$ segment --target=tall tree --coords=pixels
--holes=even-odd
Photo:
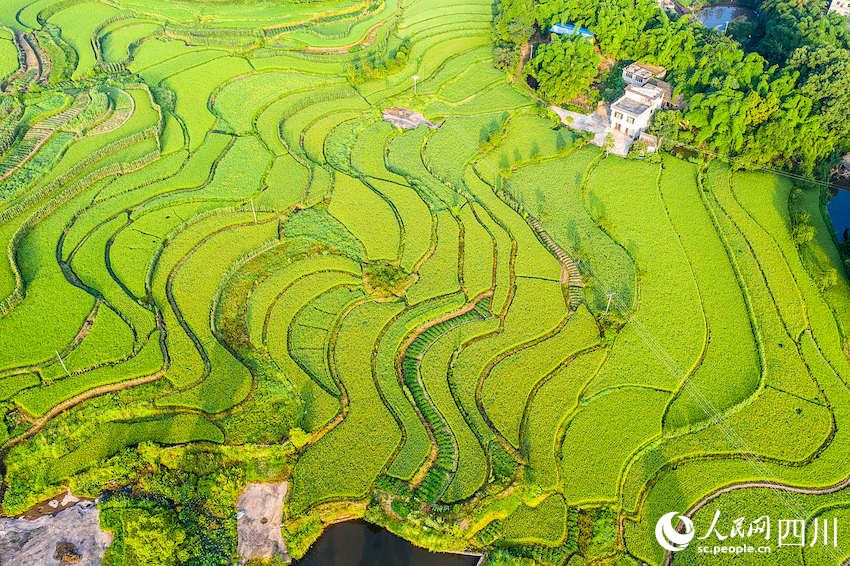
[[[813,100],[813,111],[821,116],[822,124],[838,141],[840,149],[850,149],[850,51],[830,45],[819,47],[801,47],[794,52],[788,63],[789,70],[799,72],[800,76],[797,83],[799,93]]]
[[[555,37],[551,43],[539,45],[535,54],[526,67],[526,73],[536,78],[539,91],[548,99],[557,102],[566,102],[587,91],[597,73],[601,59],[588,40],[580,36],[572,37]]]

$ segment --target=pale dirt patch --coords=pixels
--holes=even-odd
[[[5,566],[34,565],[49,566],[65,564],[75,564],[79,566],[100,566],[105,550],[112,540],[112,534],[99,530],[99,511],[94,502],[86,500],[72,505],[53,514],[43,515],[35,519],[0,517],[0,565]],[[70,501],[66,495],[62,502],[55,500],[57,509],[63,502]]]
[[[284,498],[287,491],[287,482],[280,483],[254,483],[248,484],[236,503],[237,511],[237,528],[238,540],[237,553],[243,559],[248,560],[256,558],[270,558],[275,555],[280,555],[286,562],[291,561],[281,532],[282,512]]]

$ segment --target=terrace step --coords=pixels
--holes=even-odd
[[[410,392],[423,418],[427,421],[437,445],[437,456],[417,489],[417,493],[430,504],[435,504],[445,492],[458,465],[459,451],[456,438],[449,425],[430,397],[423,383],[420,366],[423,356],[436,341],[447,332],[465,323],[478,320],[483,320],[489,316],[489,297],[484,297],[467,311],[438,322],[424,330],[409,343],[404,353],[400,366],[403,382]]]
[[[56,131],[82,112],[91,100],[87,93],[79,93],[69,108],[40,122],[29,129],[19,142],[0,160],[0,182],[4,181],[29,160]]]
[[[14,35],[14,43],[18,53],[18,69],[4,82],[2,91],[11,92],[19,90],[26,91],[31,83],[43,84],[47,79],[49,72],[49,63],[47,66],[46,73],[41,60],[50,62],[47,56],[40,47],[33,34],[17,31]]]
[[[570,310],[576,310],[582,301],[582,290],[585,286],[578,265],[578,261],[571,256],[555,242],[551,238],[537,219],[530,215],[526,215],[526,221],[539,237],[549,251],[553,253],[565,270],[568,276],[567,282],[570,306]]]

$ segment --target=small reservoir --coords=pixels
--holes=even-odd
[[[705,26],[719,31],[724,32],[729,23],[737,21],[747,21],[752,19],[756,13],[748,7],[730,3],[731,4],[716,4],[707,6],[699,10],[695,13],[698,20]]]
[[[479,562],[479,557],[447,553],[434,553],[416,546],[382,528],[374,526],[362,521],[352,521],[333,525],[326,530],[302,559],[294,562],[294,566],[372,566],[376,565],[409,566],[474,566]]]
[[[850,238],[850,190],[838,190],[836,195],[829,200],[827,207],[832,223],[837,235],[839,242],[843,241]]]

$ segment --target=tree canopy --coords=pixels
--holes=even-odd
[[[539,91],[548,99],[559,102],[565,102],[588,90],[596,74],[601,58],[594,50],[592,44],[583,37],[576,36],[572,37],[555,37],[550,44],[540,44],[525,71],[536,79]]]
[[[689,16],[680,17],[666,13],[651,0],[542,0],[533,5],[539,28],[545,30],[557,22],[576,24],[594,31],[599,51],[606,57],[623,61],[639,60],[666,67],[676,93],[684,95],[688,105],[681,111],[656,112],[656,128],[665,138],[696,145],[757,165],[781,166],[809,173],[825,170],[831,160],[850,149],[850,41],[846,18],[826,13],[826,0],[765,0],[759,7],[760,15],[746,44],[704,27]],[[589,88],[599,59],[586,42],[557,39],[551,45],[539,47],[527,70],[537,80],[541,94],[554,102],[569,100]],[[499,26],[509,30],[511,19],[528,0],[503,0]]]

